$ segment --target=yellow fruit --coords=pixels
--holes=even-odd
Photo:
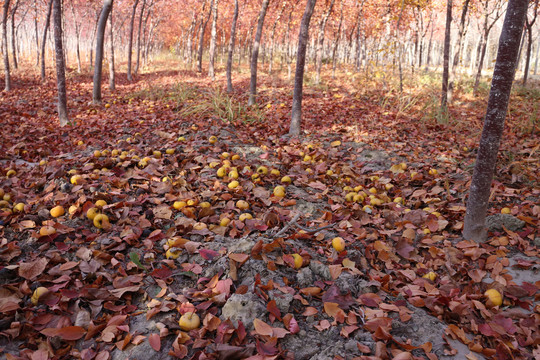
[[[243,200],[238,200],[236,203],[236,207],[237,207],[242,210],[245,210],[249,208],[249,203],[247,201]]]
[[[181,252],[181,250],[176,250],[168,249],[166,252],[166,258],[169,259],[176,259],[180,256]]]
[[[501,293],[495,289],[488,289],[484,294],[487,298],[490,303],[494,306],[498,306],[502,305],[502,298],[503,300]]]
[[[259,174],[257,173],[255,173],[251,175],[251,179],[254,180],[256,180],[260,178]]]
[[[423,229],[423,233],[426,235],[427,235],[431,233],[430,229],[426,228],[427,229]]]
[[[280,186],[276,186],[273,191],[274,196],[280,197],[284,197],[285,195],[285,188],[283,186],[279,185]]]
[[[419,173],[414,171],[410,173],[410,175],[411,179],[412,179]]]
[[[271,175],[278,176],[280,175],[280,171],[276,169],[272,169],[271,171]]]
[[[306,168],[305,172],[306,170],[306,173],[310,174],[314,172],[313,171],[311,168]]]
[[[48,236],[52,235],[56,233],[56,229],[54,227],[50,226],[43,226],[40,230],[40,236]]]
[[[47,164],[47,160],[41,160],[39,164],[41,166],[43,166]]]
[[[240,213],[239,220],[243,222],[243,221],[251,219],[253,219],[253,216],[249,213],[242,213],[241,215]]]
[[[94,217],[93,222],[94,226],[100,229],[108,226],[109,224],[109,219],[107,215],[103,214],[98,214]]]
[[[111,104],[107,103],[105,104],[105,108],[107,108],[107,109],[111,107]]]
[[[231,159],[231,160],[235,161],[233,160],[237,160],[241,157],[237,154],[236,154],[232,156]]]
[[[396,203],[401,204],[399,203],[403,204],[403,198],[401,197],[397,197],[395,198],[394,198],[393,202]]]
[[[179,142],[187,141],[186,140],[184,136],[180,136],[177,140]]]
[[[220,226],[224,227],[228,226],[231,221],[229,218],[224,218],[220,220]]]
[[[327,170],[326,173],[327,176],[332,176],[334,174],[332,170]]]
[[[354,197],[359,194],[355,193],[357,192],[350,192],[346,194],[345,199],[347,202],[351,202],[354,201]]]
[[[207,225],[205,223],[201,222],[198,222],[194,224],[193,227],[194,230],[202,230],[207,228]]]
[[[225,159],[229,157],[231,155],[227,152],[223,152],[221,155],[221,157]]]
[[[405,163],[400,163],[399,165],[402,170],[406,170],[407,168],[407,164]]]
[[[106,206],[107,204],[108,203],[104,200],[97,200],[95,204],[96,206],[101,208],[102,207]]]
[[[229,169],[227,168],[231,168],[232,164],[230,160],[226,159],[224,160],[223,161],[223,167]]]
[[[83,177],[80,175],[73,175],[70,180],[71,184],[76,185],[80,185],[83,181]]]
[[[161,151],[155,150],[154,152],[153,150],[153,155],[154,157],[159,159],[159,157],[160,159],[162,155]]]
[[[77,143],[78,146],[80,146],[84,144],[85,143],[81,140],[80,139]]]
[[[196,313],[192,312],[188,312],[186,313],[180,317],[179,324],[180,328],[184,331],[189,331],[198,328],[200,325],[200,319],[198,315]]]
[[[379,176],[371,176],[370,179],[372,182],[375,182],[379,180],[380,179]]]
[[[282,183],[286,183],[290,184],[292,182],[292,178],[291,180],[290,176],[286,176],[282,177],[281,181]]]
[[[96,219],[95,218],[98,214],[98,209],[94,207],[88,209],[86,215],[88,219],[92,220]]]
[[[170,148],[168,149],[166,149],[166,154],[170,155],[174,154],[175,150],[176,149]]]
[[[95,156],[93,157],[101,157],[102,155],[100,151],[99,150],[95,150],[93,155]]]
[[[162,182],[166,182],[171,181],[171,178],[167,176],[166,176],[162,178]]]
[[[266,175],[268,172],[268,170],[266,166],[259,166],[257,169],[257,173],[262,175]]]
[[[173,207],[177,210],[179,210],[187,206],[187,203],[184,201],[176,201],[173,203]]]
[[[342,252],[345,248],[345,244],[346,246],[344,239],[340,237],[334,237],[332,241],[332,247],[338,252]]]
[[[118,156],[120,153],[121,152],[117,149],[113,149],[111,153],[112,156]]]
[[[505,207],[501,209],[501,213],[504,214],[509,214],[511,213],[511,209],[507,207]]]
[[[303,159],[304,162],[308,162],[312,160],[312,157],[309,155],[305,155]]]
[[[337,147],[341,145],[341,141],[338,140],[336,141],[331,142],[331,146],[333,147]]]
[[[431,271],[432,272],[429,272],[422,276],[422,278],[429,279],[430,281],[434,281],[436,279],[437,275],[435,272]]]
[[[374,206],[379,206],[383,204],[383,201],[381,199],[377,198],[373,197],[375,198],[370,198],[370,204]]]
[[[303,263],[303,259],[299,254],[295,253],[296,254],[292,254],[292,255],[294,259],[294,267],[297,269],[301,268]]]
[[[211,136],[209,139],[210,144],[215,144],[217,141],[217,137],[215,136]]]
[[[239,186],[239,182],[235,180],[231,181],[228,185],[229,190],[230,189],[234,189],[238,187]]]
[[[188,205],[186,206],[196,206],[198,204],[198,200],[196,199],[191,199],[189,200],[188,200],[186,204]]]
[[[217,176],[220,177],[224,177],[227,173],[227,169],[224,167],[222,167],[217,170]]]
[[[432,169],[429,170],[429,174],[432,175],[437,175],[438,173],[437,169],[432,168]]]
[[[211,206],[212,205],[208,202],[202,202],[198,205],[202,208],[210,208]]]
[[[16,175],[16,171],[12,169],[11,169],[7,171],[6,176],[8,177]]]
[[[7,193],[3,195],[3,200],[8,202],[11,201],[11,194]]]
[[[57,207],[53,207],[50,211],[50,215],[55,218],[60,216],[64,215],[65,211],[63,207],[61,206],[55,206]]]
[[[234,179],[238,179],[239,175],[237,171],[235,170],[231,171],[230,171],[228,175],[230,178]]]
[[[352,202],[353,200],[353,202],[357,202],[357,203],[361,202],[366,198],[362,195],[364,194],[358,194],[354,195]]]
[[[373,194],[377,194],[377,189],[373,187],[368,190],[368,191]]]
[[[344,192],[352,192],[353,190],[353,188],[349,186],[345,186],[343,189]]]
[[[20,212],[24,211],[25,204],[23,203],[18,203],[14,206],[13,211],[16,212]]]
[[[217,162],[218,161],[212,161],[214,162],[210,162],[209,165],[210,168],[214,168],[221,163]]]
[[[49,291],[47,288],[43,287],[39,287],[35,289],[31,298],[31,301],[33,305],[37,305],[40,297],[49,292]]]
[[[385,183],[385,188],[387,191],[391,190],[394,186],[394,185],[387,183],[386,185]]]

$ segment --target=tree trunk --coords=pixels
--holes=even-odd
[[[529,73],[530,62],[531,58],[532,46],[532,28],[536,20],[538,13],[538,8],[539,0],[535,0],[534,4],[533,13],[533,17],[530,22],[526,17],[526,24],[527,36],[528,40],[526,56],[524,73],[523,82],[523,86],[526,86],[527,81]]]
[[[235,43],[236,29],[237,22],[239,9],[238,0],[235,0],[235,4],[233,18],[231,26],[231,33],[228,47],[227,70],[226,68],[227,86],[227,92],[231,93],[233,91],[232,82],[232,66],[234,50]]]
[[[35,32],[36,50],[36,66],[39,66],[40,54],[39,40],[38,25],[38,20],[37,22],[38,17],[37,0],[34,0],[34,28]]]
[[[216,26],[217,28],[218,8],[218,0],[213,0],[211,6],[212,18],[211,37],[209,53],[209,69],[208,74],[212,80],[215,80],[215,71],[214,66],[216,51],[216,39],[217,33]]]
[[[400,26],[402,19],[405,4],[405,0],[401,0],[401,7],[399,16],[397,21],[396,32],[396,38],[395,43],[398,48],[399,49],[395,49],[394,53],[398,56],[397,63],[398,61],[399,81],[399,87],[400,93],[403,92],[403,83],[402,60],[402,45],[400,42],[398,45],[398,41],[400,30]],[[396,60],[395,58],[394,56],[394,60]],[[447,0],[450,1],[452,0]]]
[[[104,0],[103,7],[99,19],[97,31],[97,36],[95,56],[95,64],[93,80],[93,104],[100,104],[102,99],[101,88],[102,69],[103,63],[104,43],[105,31],[108,17],[112,9],[113,4],[113,0]]]
[[[521,35],[527,12],[528,0],[509,0],[505,18],[501,34],[489,99],[473,175],[470,187],[463,233],[464,239],[478,241],[485,241],[487,237],[487,231],[485,227],[485,221],[493,176],[495,171],[497,156],[504,127],[505,119],[518,58]]]
[[[54,0],[53,22],[54,30],[55,50],[56,68],[57,80],[58,102],[57,106],[60,126],[66,126],[69,122],[67,108],[66,80],[65,75],[65,67],[63,47],[62,24],[62,0]]]
[[[288,2],[284,2],[279,13],[274,22],[272,26],[269,54],[269,65],[268,69],[269,73],[272,73],[273,67],[274,48],[275,46],[275,36],[277,25],[281,18],[285,8]]]
[[[444,46],[444,55],[442,87],[441,104],[441,111],[444,113],[447,109],[448,94],[449,76],[450,47],[451,43],[450,35],[451,33],[452,11],[452,0],[447,0],[446,24]]]
[[[140,13],[139,20],[138,28],[137,47],[137,52],[136,63],[134,71],[136,73],[138,73],[139,68],[140,64],[140,55],[141,39],[141,35],[143,19],[144,9],[145,11],[146,0],[143,0]]]
[[[315,83],[318,84],[320,83],[322,63],[324,41],[326,24],[334,6],[335,0],[331,0],[330,4],[327,11],[320,21],[319,26],[319,31],[317,40],[316,59],[316,72]]]
[[[71,6],[71,10],[74,21],[76,36],[76,49],[77,65],[78,73],[81,73],[82,69],[81,59],[80,54],[80,25],[77,20],[77,17],[75,13],[74,6],[73,2],[70,2]]]
[[[190,65],[190,69],[193,59],[193,54],[192,50],[193,44],[193,37],[195,32],[196,22],[197,17],[196,16],[196,12],[193,12],[193,16],[191,24],[188,30],[186,48],[184,52],[184,63]],[[186,65],[184,69],[187,69]]]
[[[316,4],[316,0],[307,0],[305,12],[304,12],[301,23],[298,44],[297,59],[294,83],[293,101],[292,108],[291,121],[289,131],[289,135],[293,137],[299,136],[301,127],[302,113],[303,84],[304,70],[306,59],[306,50],[308,41],[310,21]]]
[[[112,91],[116,90],[115,89],[115,68],[114,47],[113,24],[113,19],[112,8],[111,11],[109,18],[109,89]]]
[[[13,65],[14,69],[18,69],[17,55],[17,51],[15,31],[15,15],[19,5],[19,0],[17,0],[14,5],[11,11],[11,35],[12,49],[12,53]],[[7,52],[7,47],[6,50]]]
[[[4,60],[5,82],[5,86],[4,90],[10,92],[11,88],[10,66],[9,61],[8,41],[7,34],[7,23],[10,0],[4,0],[3,12],[2,27],[2,31],[4,50]]]
[[[135,0],[133,6],[130,20],[130,24],[128,32],[128,47],[127,70],[127,77],[128,81],[132,81],[133,80],[132,73],[132,63],[133,41],[133,34],[135,18],[136,14],[136,10],[139,0]]]
[[[478,63],[477,72],[473,89],[473,93],[475,97],[477,95],[480,81],[483,65],[485,58],[487,48],[488,40],[488,36],[486,36],[482,38],[482,44],[479,62]]]
[[[457,68],[461,62],[462,42],[463,36],[465,32],[465,27],[466,21],[470,0],[464,0],[462,10],[457,39],[454,57],[451,69],[451,74],[449,80],[449,88],[448,101],[452,103],[454,86],[454,81],[456,77]]]
[[[257,29],[253,46],[250,66],[251,70],[250,88],[250,92],[249,96],[248,105],[254,105],[256,101],[257,73],[257,66],[259,49],[260,45],[260,41],[262,36],[264,21],[269,3],[270,0],[263,0],[259,17],[258,22]]]
[[[48,30],[49,28],[52,9],[53,0],[49,0],[47,11],[47,14],[45,20],[45,26],[42,39],[41,50],[41,82],[45,81],[45,75],[46,77],[45,68],[45,60],[46,42]]]
[[[206,19],[207,20],[202,19],[200,31],[199,45],[198,54],[198,66],[197,71],[201,73],[202,73],[202,60],[203,54],[204,38],[206,27],[211,15],[211,8],[210,10]],[[206,4],[206,0],[205,2],[202,14],[204,14],[204,8]]]

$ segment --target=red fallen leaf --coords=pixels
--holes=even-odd
[[[453,324],[450,324],[447,329],[447,333],[448,331],[452,333],[463,343],[467,345],[472,341],[467,338],[467,337],[464,330],[461,328]]]
[[[402,238],[397,241],[395,248],[396,248],[396,252],[401,256],[406,259],[410,259],[412,254],[414,253],[415,249],[414,247],[410,245],[406,238]]]
[[[378,317],[380,318],[376,318],[372,319],[365,323],[364,327],[368,330],[373,333],[380,327],[384,327],[389,328],[392,322],[392,319],[387,317]]]
[[[427,218],[425,223],[428,227],[431,232],[435,232],[438,231],[439,227],[438,219],[436,215],[430,214]]]
[[[161,267],[156,269],[155,269],[149,274],[152,276],[160,279],[164,279],[169,278],[172,274],[172,270],[168,268]]]
[[[272,327],[261,320],[256,318],[255,320],[254,318],[253,324],[255,329],[255,333],[259,335],[268,336],[272,336],[273,332]]]
[[[333,302],[339,304],[340,308],[344,310],[348,310],[349,308],[355,301],[349,293],[345,294],[346,295],[341,295],[339,288],[334,284],[326,291],[322,297],[322,302]]]
[[[323,191],[327,189],[327,186],[319,181],[315,181],[308,184],[309,187],[319,190]]]
[[[281,313],[279,309],[278,310],[276,302],[275,300],[271,300],[267,305],[267,310],[279,320],[281,321]]]
[[[268,342],[264,344],[257,339],[256,341],[256,345],[257,351],[260,355],[267,356],[272,356],[276,354],[277,354],[278,350],[272,342]]]
[[[44,335],[51,337],[57,336],[67,341],[72,341],[77,340],[81,338],[86,334],[86,330],[79,326],[67,326],[69,327],[57,328],[47,328],[39,331]]]
[[[348,325],[346,326],[345,326],[341,329],[340,334],[346,338],[348,338],[349,335],[358,329],[359,329],[359,327],[355,325]]]
[[[483,323],[485,324],[479,324],[478,327],[480,333],[486,336],[487,336],[491,337],[496,335],[496,334],[489,325],[490,324]]]
[[[321,321],[320,321],[319,325],[315,325],[314,327],[320,331],[323,331],[330,328],[331,326],[330,322],[327,320],[323,320]]]
[[[475,283],[480,283],[486,274],[486,272],[482,270],[478,269],[473,269],[468,271],[468,274]]]
[[[363,353],[368,354],[372,351],[371,350],[369,347],[358,342],[357,343],[357,347],[359,351]]]
[[[412,354],[409,352],[403,352],[398,354],[393,357],[393,360],[409,360],[413,359]]]
[[[283,320],[285,327],[289,330],[291,334],[295,334],[299,332],[300,330],[299,326],[297,322],[292,314],[286,314],[283,318]]]
[[[18,275],[28,280],[32,280],[36,278],[43,273],[48,263],[47,258],[41,258],[29,263],[19,263]]]
[[[230,255],[229,253],[229,258],[240,264],[244,264],[249,258],[249,256],[248,254],[240,253],[231,253]]]
[[[307,307],[303,313],[302,312],[302,316],[312,316],[318,313],[318,310],[316,308],[312,307]]]
[[[153,349],[157,352],[160,351],[161,346],[161,342],[159,334],[153,333],[154,334],[150,334],[148,338],[149,343]]]
[[[494,323],[495,323],[503,327],[505,331],[509,334],[513,334],[516,333],[517,329],[515,325],[513,323],[512,319],[505,317],[503,315],[497,314],[494,319]]]
[[[219,255],[219,253],[215,251],[207,249],[199,249],[199,254],[206,260],[212,260]]]

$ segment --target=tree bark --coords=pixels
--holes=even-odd
[[[214,66],[216,51],[217,22],[218,16],[218,0],[212,0],[211,13],[212,11],[212,18],[211,37],[209,53],[209,69],[208,74],[212,80],[215,80],[215,71]]]
[[[458,39],[457,37],[455,52],[451,68],[451,71],[449,79],[449,88],[448,101],[452,103],[454,86],[454,81],[456,77],[457,68],[461,62],[462,42],[463,37],[465,32],[465,27],[466,21],[470,0],[464,0],[463,3],[461,16],[459,25],[458,34]]]
[[[327,11],[322,18],[319,24],[319,31],[317,40],[316,59],[316,72],[315,83],[318,84],[320,83],[322,63],[323,52],[323,48],[325,36],[325,30],[328,19],[329,18],[333,8],[335,0],[331,0],[330,4]]]
[[[339,43],[339,40],[341,36],[343,20],[343,0],[341,3],[340,15],[340,19],[338,27],[336,34],[336,38],[334,44],[332,52],[332,78],[335,78],[335,72],[337,63],[336,60],[336,56]]]
[[[199,39],[198,60],[198,66],[197,71],[201,73],[202,73],[202,59],[203,55],[204,37],[206,29],[206,27],[211,15],[211,8],[210,10],[206,19],[207,20],[201,19],[200,37]],[[206,5],[206,0],[203,7],[202,15],[203,13],[204,15],[204,8]]]
[[[145,10],[146,0],[143,0],[140,13],[139,20],[138,28],[137,47],[137,52],[136,63],[134,71],[136,73],[138,73],[139,68],[140,64],[140,55],[141,39],[141,35],[143,18],[144,10]]]
[[[71,6],[71,10],[74,21],[76,36],[76,49],[77,65],[77,69],[78,73],[81,73],[82,69],[81,59],[80,54],[80,25],[78,21],[77,22],[77,17],[75,13],[73,1],[70,2]]]
[[[111,11],[109,18],[109,89],[112,91],[116,90],[115,89],[115,68],[114,47],[113,24],[113,19],[112,8]]]
[[[95,56],[95,64],[93,80],[93,104],[100,104],[102,99],[101,88],[102,69],[103,63],[104,43],[105,31],[108,17],[112,9],[113,4],[113,0],[104,0],[103,6],[101,12],[99,19],[97,31],[97,36]]]
[[[227,92],[230,93],[233,91],[232,80],[232,66],[234,50],[236,33],[236,28],[238,17],[239,9],[238,0],[235,0],[234,5],[235,3],[233,18],[231,26],[231,33],[228,46],[227,69],[226,68],[227,86]]]
[[[272,26],[271,34],[270,38],[269,61],[269,65],[268,69],[269,73],[272,73],[273,67],[273,62],[275,42],[275,36],[277,25],[281,18],[285,8],[287,4],[287,2],[283,2],[281,9]]]
[[[11,0],[4,0],[3,12],[2,27],[2,31],[4,50],[4,60],[5,82],[5,86],[4,91],[11,91],[11,79],[10,74],[9,53],[8,49],[7,28],[7,23],[10,1]]]
[[[447,109],[448,94],[449,76],[450,47],[451,43],[450,35],[451,33],[452,11],[452,0],[447,0],[446,24],[444,46],[443,74],[442,84],[441,105],[441,111],[444,113]]]
[[[485,241],[487,237],[487,231],[485,227],[485,221],[493,176],[495,171],[497,156],[503,131],[506,114],[517,63],[521,36],[527,12],[528,0],[509,0],[499,43],[498,51],[490,93],[474,171],[470,187],[465,218],[463,234],[465,239],[477,241]]]
[[[56,68],[57,82],[58,102],[57,106],[60,126],[66,126],[69,122],[67,108],[67,99],[64,54],[63,47],[62,24],[62,0],[54,0],[53,13],[54,38],[55,42],[55,50]]]
[[[533,13],[533,17],[530,22],[527,17],[525,22],[527,33],[527,39],[528,39],[526,56],[524,73],[523,82],[523,86],[526,86],[527,81],[529,73],[530,62],[531,58],[532,46],[532,28],[537,18],[538,12],[538,8],[539,0],[535,0],[534,3]]]
[[[127,77],[128,81],[132,81],[133,80],[132,73],[132,63],[133,41],[133,34],[135,18],[136,14],[136,10],[139,0],[135,0],[133,6],[130,20],[130,24],[128,32],[128,48],[127,71]]]
[[[253,46],[250,66],[251,70],[250,87],[250,92],[249,96],[248,105],[253,105],[256,103],[257,83],[257,66],[260,43],[264,24],[264,21],[269,3],[270,0],[263,0],[259,17],[258,22],[257,29]]]
[[[193,59],[193,53],[192,49],[193,45],[193,37],[195,32],[196,24],[196,20],[197,18],[196,13],[194,10],[192,21],[188,31],[187,38],[187,42],[186,49],[184,52],[184,60],[185,64],[189,64],[191,70],[191,66]],[[186,65],[185,68],[187,68]]]
[[[53,0],[49,0],[47,11],[47,14],[45,20],[45,27],[43,33],[41,48],[41,81],[45,81],[45,75],[46,77],[45,68],[45,60],[46,42],[48,30],[49,28],[52,9]]]
[[[36,50],[36,67],[39,66],[40,54],[39,40],[38,25],[38,20],[37,22],[38,17],[37,0],[34,0],[34,28],[35,32]]]
[[[305,12],[304,12],[301,23],[298,43],[297,60],[294,83],[293,102],[292,106],[291,121],[289,131],[289,135],[293,137],[299,136],[301,127],[302,113],[303,81],[306,58],[306,51],[309,33],[309,24],[316,4],[316,0],[307,0]]]
[[[13,65],[14,69],[18,69],[17,54],[16,38],[15,33],[15,15],[19,5],[19,0],[16,0],[16,1],[11,11],[11,35],[12,49],[12,53]],[[7,52],[7,47],[6,50]]]

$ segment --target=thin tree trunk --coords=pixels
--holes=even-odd
[[[269,73],[272,73],[273,67],[273,63],[275,40],[275,36],[277,25],[281,18],[285,8],[288,2],[284,2],[279,13],[274,22],[272,26],[270,45],[269,56],[269,65],[268,69]]]
[[[399,16],[397,22],[396,31],[397,35],[396,38],[395,43],[398,48],[399,49],[395,49],[395,53],[398,57],[397,62],[398,62],[399,80],[399,88],[400,92],[403,92],[403,82],[402,61],[402,45],[400,42],[398,45],[398,41],[400,30],[400,26],[404,9],[405,4],[405,0],[401,0],[401,7]]]
[[[198,66],[197,71],[202,74],[202,62],[204,41],[204,37],[206,29],[207,24],[210,18],[212,9],[210,9],[210,10],[206,19],[207,20],[202,19],[203,23],[201,24],[200,33],[199,45],[198,54]],[[204,5],[203,7],[203,12],[204,10]],[[205,0],[205,4],[206,6],[206,2]]]
[[[73,1],[70,2],[71,6],[71,10],[74,21],[76,36],[76,49],[77,65],[77,69],[78,73],[81,73],[82,69],[81,59],[80,54],[80,25],[78,21],[77,22],[77,17],[75,13]]]
[[[517,63],[521,36],[527,12],[528,0],[509,0],[505,18],[501,34],[489,99],[473,175],[470,187],[464,224],[463,237],[468,240],[485,241],[487,237],[487,231],[485,227],[485,223],[492,181],[496,166],[496,161],[504,128],[504,124]]]
[[[105,31],[108,17],[112,9],[113,4],[113,0],[104,0],[103,7],[99,19],[97,31],[96,53],[95,66],[93,80],[93,104],[100,104],[102,99],[101,91],[102,69],[103,63],[104,43]]]
[[[135,0],[132,9],[132,11],[130,19],[130,24],[128,32],[128,47],[127,70],[127,77],[128,81],[132,81],[133,80],[132,73],[132,63],[133,41],[133,34],[135,18],[136,14],[136,10],[139,0]]]
[[[444,113],[447,109],[448,94],[449,76],[450,49],[451,41],[450,36],[451,32],[452,12],[452,0],[447,0],[446,26],[445,34],[444,47],[444,57],[442,86],[441,103],[441,111]]]
[[[139,68],[140,64],[140,55],[141,39],[141,35],[143,18],[144,10],[145,10],[146,0],[143,0],[140,13],[139,20],[138,28],[137,47],[137,52],[136,63],[134,71],[136,73],[138,73]]]
[[[227,92],[231,93],[233,91],[232,82],[232,66],[234,50],[236,33],[236,27],[238,18],[238,14],[239,10],[238,0],[235,0],[234,11],[233,18],[231,26],[231,33],[228,47],[227,70],[226,68],[227,86]]]
[[[47,11],[47,14],[45,20],[45,26],[42,39],[41,48],[41,81],[45,81],[45,60],[46,42],[48,30],[49,28],[52,9],[53,0],[49,0]]]
[[[193,16],[191,24],[188,31],[187,38],[187,43],[186,48],[187,48],[184,52],[184,60],[185,64],[189,64],[191,69],[191,66],[193,58],[192,45],[193,47],[193,37],[195,32],[196,22],[196,12],[193,12]]]
[[[5,86],[4,91],[11,91],[11,83],[10,70],[8,45],[7,30],[7,24],[10,0],[4,0],[3,12],[2,27],[2,31],[4,50],[4,60],[5,82]]]
[[[488,40],[488,36],[486,36],[482,38],[482,43],[480,57],[478,64],[473,91],[474,96],[476,96],[477,95],[480,81],[483,65],[485,58],[487,48]]]
[[[289,131],[289,135],[293,137],[299,136],[301,127],[302,115],[303,83],[304,71],[306,59],[306,51],[309,34],[309,24],[316,4],[316,0],[307,0],[306,7],[301,23],[298,44],[296,69],[295,74],[291,120]]]
[[[212,16],[211,39],[210,43],[209,56],[209,69],[208,74],[212,80],[215,80],[215,72],[214,65],[216,53],[216,39],[217,33],[216,26],[217,28],[218,8],[218,0],[213,0],[211,8]]]
[[[538,12],[538,8],[539,0],[535,0],[534,4],[533,13],[533,17],[530,22],[526,17],[526,24],[527,36],[528,40],[526,57],[524,73],[523,82],[523,86],[527,86],[526,85],[529,73],[530,62],[531,58],[532,46],[532,29],[535,22],[537,18]]]
[[[112,91],[116,90],[115,89],[115,63],[114,50],[113,21],[113,17],[112,8],[111,11],[109,18],[109,89]]]
[[[330,4],[327,11],[320,21],[319,27],[319,31],[317,40],[316,59],[316,72],[315,83],[318,84],[320,83],[322,63],[323,52],[323,48],[325,35],[325,30],[328,19],[332,11],[335,1],[336,0],[331,0]]]
[[[62,0],[54,0],[53,19],[55,47],[56,70],[57,80],[58,102],[57,106],[60,126],[66,126],[69,122],[67,108],[67,98],[64,55],[63,47],[62,24]]]
[[[37,0],[34,0],[34,28],[35,32],[36,50],[36,67],[39,66],[40,54],[39,40],[38,25],[38,20],[37,22],[38,17]]]
[[[332,78],[335,78],[335,72],[337,63],[336,58],[337,51],[339,43],[339,40],[341,36],[343,19],[343,0],[341,2],[340,19],[337,31],[337,33],[332,52]]]
[[[270,0],[263,0],[259,17],[258,22],[257,29],[253,46],[251,61],[250,65],[251,71],[250,88],[250,92],[249,96],[248,105],[254,105],[256,101],[257,85],[257,66],[259,49],[261,40],[264,23],[264,21],[269,3]]]
[[[18,69],[17,54],[17,49],[15,31],[15,15],[19,5],[19,0],[16,0],[16,1],[11,11],[11,35],[12,49],[12,53],[13,65],[14,69]],[[7,47],[6,50],[7,52]]]
[[[448,101],[452,103],[453,96],[454,86],[454,81],[456,77],[457,68],[461,62],[462,42],[463,37],[465,32],[465,27],[466,21],[470,0],[464,0],[463,3],[461,17],[459,25],[458,36],[456,44],[455,52],[452,64],[451,71],[449,79],[449,88]]]

